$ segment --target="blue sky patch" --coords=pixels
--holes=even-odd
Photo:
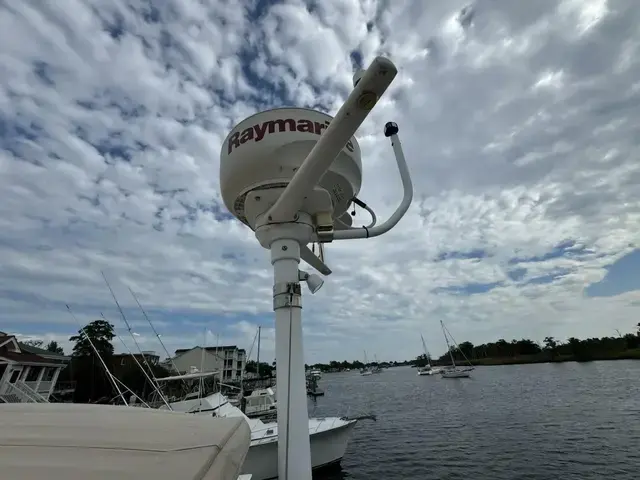
[[[640,290],[640,249],[635,249],[610,265],[606,267],[607,273],[601,281],[592,284],[585,288],[585,292],[588,297],[611,297],[623,294],[631,291]]]

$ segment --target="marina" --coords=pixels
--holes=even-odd
[[[640,8],[630,2],[601,0],[524,3],[506,0],[457,2],[286,1],[204,2],[200,0],[31,2],[8,0],[0,3],[0,104],[0,225],[0,480],[637,480],[640,463],[640,243],[637,231],[640,183],[635,112],[640,96]]]
[[[634,411],[635,389],[629,389],[637,375],[637,362],[620,360],[615,362],[561,363],[481,367],[475,368],[473,377],[460,381],[447,380],[439,374],[426,381],[409,366],[386,367],[379,375],[363,376],[356,370],[340,372],[321,372],[320,377],[313,376],[326,395],[310,398],[307,402],[312,463],[318,467],[313,478],[319,480],[368,479],[378,474],[393,480],[417,477],[434,478],[470,474],[482,480],[510,480],[514,459],[527,457],[526,469],[535,467],[540,478],[551,480],[557,468],[593,480],[615,473],[617,479],[628,480],[634,479],[636,452],[632,446],[640,437],[640,429],[625,423],[625,417]],[[269,423],[275,418],[263,420],[244,418],[250,432],[246,452],[239,474],[262,480],[270,478],[276,468],[277,425]],[[174,398],[172,408],[190,411],[189,417],[243,419],[241,410],[219,394],[202,395],[197,388],[181,408]],[[202,379],[216,374],[204,372],[164,379],[170,382],[191,381],[196,387]],[[567,442],[570,435],[580,435],[581,455],[572,454]],[[410,447],[418,440],[437,456],[424,457]],[[43,406],[42,414],[47,414],[48,405],[26,396],[20,405]],[[486,475],[481,464],[489,453],[494,461],[491,476]],[[277,399],[276,390],[255,390],[257,396],[272,395]],[[327,437],[322,433],[325,429],[345,432]],[[139,403],[134,410],[143,414],[149,410]],[[468,453],[464,456],[457,455],[458,447]],[[591,466],[589,472],[582,471],[586,462]],[[447,439],[442,439],[442,428],[447,430]],[[79,405],[81,413],[88,406]],[[162,411],[167,409],[156,401]]]

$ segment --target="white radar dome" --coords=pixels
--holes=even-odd
[[[222,197],[227,209],[248,226],[244,205],[247,194],[253,190],[278,187],[286,187],[333,118],[329,115],[314,110],[301,108],[277,108],[252,115],[235,126],[223,142],[220,159],[220,181]],[[353,136],[342,150],[318,184],[330,194],[334,208],[333,217],[337,218],[346,212],[353,197],[357,195],[361,187],[362,175],[361,150],[356,140]]]

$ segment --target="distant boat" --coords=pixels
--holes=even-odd
[[[368,367],[368,363],[366,351],[365,349],[364,354],[364,367],[360,372],[361,375],[364,376],[372,375],[373,373],[373,371]]]
[[[324,396],[324,390],[318,387],[318,377],[312,374],[309,374],[306,381],[307,395],[314,397],[320,396]]]
[[[470,373],[473,369],[473,366],[466,368],[461,368],[456,366],[455,361],[451,347],[449,343],[446,328],[443,323],[444,322],[440,321],[443,332],[452,364],[452,368],[444,369],[441,373],[442,378],[466,378],[470,377]],[[471,366],[471,363],[466,357],[462,351],[456,343],[456,346]]]
[[[250,418],[257,418],[276,415],[277,411],[277,404],[275,390],[270,387],[265,389],[257,389],[252,391],[250,395],[244,397],[244,409],[242,409],[246,416]],[[243,403],[241,399],[240,404]],[[230,401],[233,405],[235,403]]]
[[[433,375],[441,373],[442,369],[439,367],[432,367],[431,362],[430,356],[427,350],[426,344],[421,333],[421,338],[426,359],[427,359],[427,365],[422,367],[418,367],[418,375],[421,376]]]
[[[374,359],[376,363],[376,365],[371,369],[372,373],[377,374],[382,372],[382,369],[376,355],[374,353]]]

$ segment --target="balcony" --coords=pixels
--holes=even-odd
[[[62,382],[57,382],[54,388],[53,393],[61,394],[62,393],[71,393],[75,391],[76,385],[76,381],[60,381]]]
[[[27,386],[38,393],[44,395],[48,395],[51,387],[52,383],[51,381],[42,381],[38,383],[37,381],[31,381],[27,382],[22,382]]]

